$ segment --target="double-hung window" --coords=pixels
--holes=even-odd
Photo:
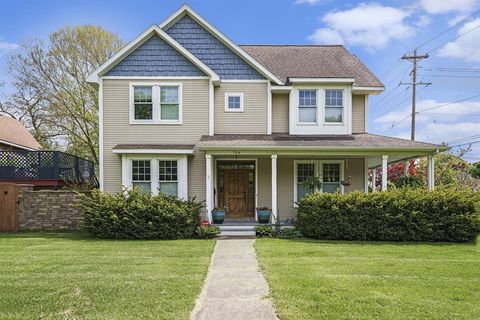
[[[317,90],[305,90],[301,89],[303,90],[299,90],[299,103],[298,108],[299,112],[298,117],[298,122],[303,123],[317,123]]]
[[[134,86],[134,120],[153,120],[153,107],[152,90],[152,86]]]
[[[166,83],[152,84],[136,83],[131,85],[131,101],[130,122],[133,124],[158,124],[182,124],[182,93],[181,84]]]
[[[325,123],[342,123],[343,119],[343,90],[335,89],[326,89],[325,92]]]
[[[298,163],[297,166],[297,182],[296,180],[297,188],[297,201],[301,200],[304,196],[311,193],[316,191],[304,185],[304,182],[307,178],[315,176],[315,163]]]
[[[138,188],[144,192],[151,192],[151,160],[132,160],[132,185],[134,188]]]
[[[322,191],[326,193],[335,193],[340,190],[341,186],[340,187],[341,171],[341,167],[340,163],[322,163]]]
[[[160,96],[160,120],[173,121],[179,121],[179,86],[163,86],[159,88],[161,93]]]
[[[159,191],[165,194],[169,195],[173,195],[178,196],[178,164],[176,160],[159,160]]]

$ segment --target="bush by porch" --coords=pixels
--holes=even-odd
[[[405,188],[391,191],[365,194],[360,192],[355,192],[344,195],[338,194],[326,194],[314,193],[302,199],[298,205],[297,227],[304,236],[317,239],[340,240],[406,241],[437,241],[468,242],[476,239],[480,231],[479,194],[469,190],[459,190],[445,189],[432,191]]]

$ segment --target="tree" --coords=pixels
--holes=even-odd
[[[86,77],[122,47],[122,42],[117,36],[99,27],[86,25],[77,27],[65,27],[51,34],[47,45],[38,39],[22,46],[21,51],[10,58],[9,70],[14,79],[13,84],[15,92],[0,110],[15,117],[24,123],[44,146],[59,144],[65,146],[66,151],[88,158],[98,163],[98,90],[86,82]]]
[[[477,163],[473,163],[469,171],[470,175],[475,178],[478,179],[480,178],[480,162],[475,162]]]

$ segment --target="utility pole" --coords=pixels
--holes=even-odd
[[[409,56],[405,55],[400,59],[408,60],[413,62],[413,66],[412,70],[410,74],[412,77],[412,83],[399,83],[405,85],[412,85],[412,99],[411,130],[411,140],[415,140],[415,132],[416,110],[416,86],[419,85],[429,86],[432,83],[418,82],[417,84],[417,62],[423,59],[427,59],[429,56],[428,54],[422,55],[417,55],[417,49],[413,50],[413,55]]]

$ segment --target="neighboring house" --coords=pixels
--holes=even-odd
[[[205,200],[208,214],[216,206],[229,206],[228,218],[256,219],[255,207],[268,206],[282,220],[296,216],[295,203],[309,191],[302,183],[305,178],[314,175],[320,176],[323,182],[320,192],[349,192],[355,190],[368,190],[368,170],[391,162],[431,155],[444,150],[444,146],[377,135],[367,133],[368,95],[381,93],[384,89],[382,84],[357,57],[339,45],[237,45],[186,5],[159,25],[153,25],[96,70],[87,80],[99,85],[100,113],[100,186],[107,192],[120,192],[123,187],[138,187],[154,193],[160,192]],[[433,174],[429,175],[429,184],[433,188]],[[386,190],[386,174],[381,187]]]
[[[36,150],[40,150],[42,147],[28,131],[18,120],[8,117],[4,116],[0,116],[0,151],[6,151],[29,150],[31,151]]]

